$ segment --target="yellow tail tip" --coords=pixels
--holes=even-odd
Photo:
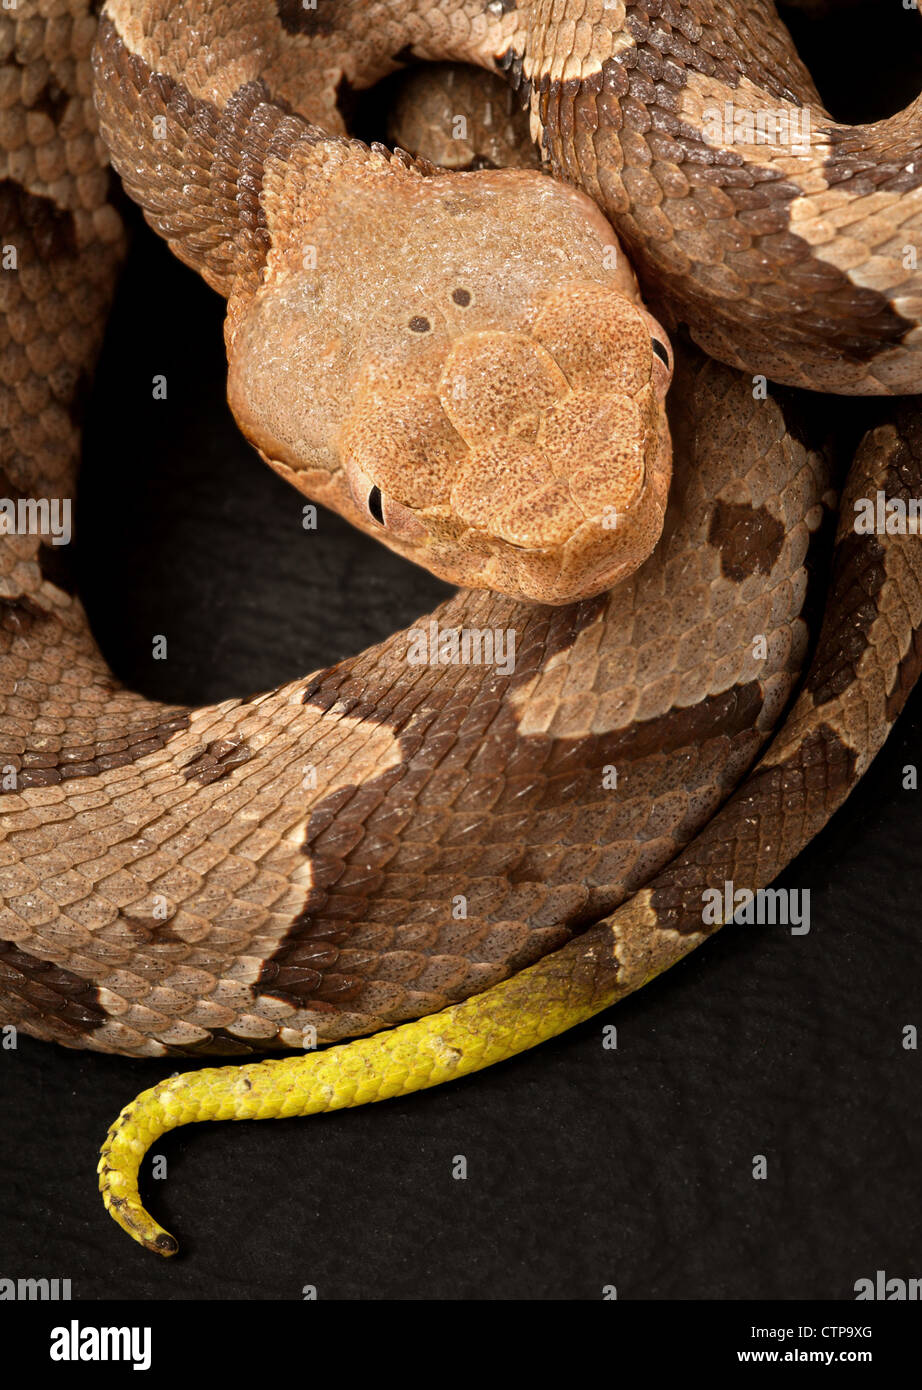
[[[105,1208],[116,1223],[134,1240],[149,1250],[163,1257],[169,1257],[178,1253],[179,1245],[175,1237],[161,1227],[148,1213],[137,1196],[119,1196],[114,1193],[110,1183],[111,1169],[103,1172],[101,1164],[99,1185]]]
[[[126,1107],[111,1128],[102,1149],[98,1165],[99,1187],[105,1208],[113,1219],[133,1240],[162,1257],[169,1257],[177,1253],[179,1247],[176,1239],[153,1219],[143,1206],[138,1187],[139,1167],[152,1139],[164,1131],[156,1098],[148,1091],[130,1106]],[[139,1111],[142,1121],[139,1126]]]

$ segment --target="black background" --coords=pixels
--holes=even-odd
[[[98,1145],[122,1105],[173,1067],[68,1051],[22,1037],[17,1052],[0,1052],[2,1191],[0,1195],[0,1277],[70,1277],[74,1298],[298,1299],[310,1283],[322,1298],[597,1299],[613,1283],[621,1299],[848,1299],[861,1276],[922,1276],[920,1053],[902,1049],[902,1028],[922,1024],[919,956],[922,792],[902,790],[903,766],[922,762],[922,692],[917,692],[881,756],[844,809],[783,877],[786,886],[811,890],[813,929],[805,938],[774,929],[731,928],[618,1009],[521,1058],[432,1093],[312,1120],[183,1128],[153,1146],[168,1158],[168,1180],[144,1188],[153,1212],[180,1237],[182,1255],[167,1263],[139,1250],[106,1217],[94,1185]],[[448,590],[324,512],[317,533],[301,529],[302,500],[269,472],[237,433],[225,404],[221,302],[141,228],[121,287],[91,405],[78,510],[80,583],[97,635],[118,675],[151,696],[200,703],[265,688],[359,650],[425,610]],[[881,0],[869,10],[796,31],[834,115],[860,120],[887,114],[914,93],[922,67],[919,17]],[[151,634],[168,635],[169,661],[151,661]],[[618,1051],[602,1049],[602,1024],[618,1025]],[[168,400],[152,401],[151,378],[166,375]],[[752,1180],[753,1155],[767,1156],[768,1181]],[[452,1158],[467,1156],[468,1180],[452,1180]]]

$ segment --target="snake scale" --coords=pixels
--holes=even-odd
[[[480,1069],[556,1035],[641,986],[711,935],[701,901],[713,885],[764,888],[826,822],[874,758],[922,668],[922,553],[912,528],[857,531],[855,504],[878,495],[907,504],[922,491],[922,411],[903,399],[859,446],[841,496],[823,625],[811,643],[807,600],[835,499],[827,459],[802,431],[787,388],[910,397],[922,389],[922,274],[908,250],[922,245],[922,99],[880,123],[850,128],[830,119],[769,0],[276,0],[110,0],[100,17],[86,0],[23,0],[0,11],[1,467],[10,505],[71,498],[79,452],[78,418],[125,242],[107,162],[171,248],[226,297],[230,405],[260,454],[297,488],[463,588],[417,628],[272,693],[195,710],[153,703],[116,684],[44,535],[9,525],[0,539],[0,1021],[67,1046],[158,1057],[298,1049],[298,1055],[171,1076],[127,1106],[108,1134],[98,1171],[105,1205],[129,1235],[163,1255],[178,1247],[141,1206],[136,1179],[145,1150],[162,1132],[190,1121],[304,1115],[409,1093]],[[537,148],[446,174],[434,144],[410,154],[350,139],[340,113],[346,96],[415,61],[465,63],[505,77]],[[512,661],[411,660],[412,643],[467,631],[515,640]],[[772,111],[776,138],[754,143],[710,129],[713,111]],[[418,108],[411,81],[401,121]]]

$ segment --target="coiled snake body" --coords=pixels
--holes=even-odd
[[[922,416],[909,400],[862,442],[844,489],[825,619],[810,661],[804,609],[810,553],[833,498],[824,458],[805,443],[775,382],[837,392],[909,394],[922,389],[922,275],[905,249],[922,241],[922,102],[875,126],[840,127],[827,116],[771,4],[683,0],[383,0],[377,4],[110,0],[99,23],[83,0],[47,0],[2,13],[1,240],[16,251],[2,275],[2,466],[12,502],[70,497],[78,446],[71,410],[94,359],[124,235],[108,196],[106,156],[174,251],[228,298],[229,399],[248,436],[283,477],[465,589],[411,632],[270,694],[195,710],[156,705],[115,684],[42,539],[25,528],[0,537],[1,1020],[65,1045],[141,1055],[232,1053],[341,1042],[322,1052],[171,1077],[126,1108],[104,1145],[99,1184],[112,1215],[139,1242],[168,1255],[177,1246],[140,1205],[137,1168],[153,1137],[190,1120],[301,1115],[386,1098],[463,1075],[553,1036],[642,985],[707,938],[702,895],[714,885],[763,888],[832,815],[875,755],[922,667],[922,555],[913,530],[858,534],[854,502],[877,496],[908,503],[922,482]],[[410,59],[461,60],[510,75],[555,182],[532,169],[455,174],[345,137],[335,95],[371,83]],[[505,640],[511,662],[413,659],[420,631],[436,653],[445,634]],[[777,138],[754,146],[713,134],[710,111],[770,108]],[[643,305],[615,233],[661,314],[719,362],[683,350],[669,400],[673,478],[664,400],[674,364],[664,329]]]

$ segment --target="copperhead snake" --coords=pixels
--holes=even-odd
[[[387,1098],[467,1074],[549,1038],[635,990],[709,937],[702,894],[723,882],[763,889],[837,809],[876,754],[922,668],[922,554],[913,529],[858,533],[855,504],[879,494],[905,504],[922,491],[922,414],[909,399],[861,443],[842,493],[825,622],[812,648],[804,615],[808,577],[833,498],[827,461],[800,432],[784,387],[905,396],[922,390],[922,275],[905,249],[922,242],[922,99],[888,121],[852,129],[831,121],[768,0],[383,0],[377,4],[110,0],[100,20],[83,0],[24,1],[2,15],[0,231],[5,250],[0,433],[5,496],[14,503],[71,498],[79,445],[73,406],[92,367],[124,241],[106,161],[175,252],[228,299],[229,400],[246,434],[282,477],[463,590],[408,633],[266,695],[196,710],[154,704],[114,683],[76,598],[61,587],[49,541],[25,527],[0,536],[1,1021],[65,1045],[144,1056],[300,1050],[294,1057],[172,1076],[125,1108],[103,1147],[99,1184],[112,1217],[142,1245],[167,1256],[178,1247],[139,1202],[138,1165],[156,1136],[187,1121],[301,1115]],[[445,174],[427,159],[347,139],[336,99],[411,60],[460,61],[507,74],[547,167]],[[776,139],[754,145],[714,136],[709,113],[771,108]],[[468,632],[504,639],[511,662],[461,660],[441,638]]]

